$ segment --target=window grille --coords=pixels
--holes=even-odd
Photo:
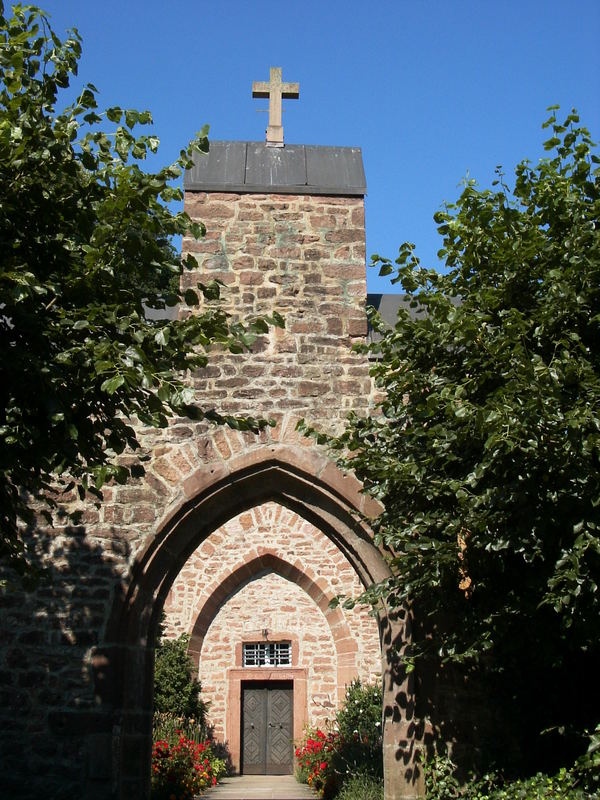
[[[243,667],[267,666],[274,667],[291,665],[291,642],[279,642],[275,643],[265,642],[257,643],[243,643]]]

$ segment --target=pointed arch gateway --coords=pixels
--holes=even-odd
[[[268,501],[277,501],[313,524],[329,537],[347,558],[365,587],[390,575],[388,567],[370,538],[369,531],[357,516],[370,500],[360,493],[360,484],[353,477],[345,475],[323,455],[309,448],[283,444],[253,449],[209,469],[201,468],[184,482],[185,499],[168,515],[152,542],[139,556],[113,605],[106,629],[105,646],[98,650],[92,662],[97,702],[113,723],[113,783],[116,797],[147,797],[149,788],[152,710],[154,642],[162,608],[172,583],[193,551],[216,529],[241,512]],[[415,766],[416,742],[420,727],[415,724],[411,681],[397,661],[397,652],[409,639],[408,618],[393,619],[388,615],[378,616],[382,646],[382,669],[384,693],[384,764],[387,800],[400,800],[419,796]]]
[[[359,674],[357,662],[358,645],[340,608],[329,607],[334,595],[308,566],[302,569],[267,548],[262,548],[259,555],[252,554],[231,570],[225,570],[212,578],[212,589],[201,600],[194,612],[195,621],[191,633],[189,652],[202,680],[201,655],[205,638],[219,612],[241,587],[270,574],[274,574],[294,584],[308,596],[318,610],[330,633],[335,653],[335,671],[337,675],[337,702],[343,699],[346,685]],[[234,768],[238,772],[242,764],[241,722],[242,686],[255,685],[257,681],[264,683],[287,681],[291,686],[292,728],[294,741],[299,741],[309,723],[310,681],[307,668],[299,661],[299,630],[276,629],[268,632],[268,641],[286,641],[290,643],[292,657],[288,666],[270,669],[243,668],[242,639],[235,645],[236,654],[222,678],[227,697],[225,735]],[[257,638],[262,639],[264,635],[256,631]],[[335,700],[330,706],[331,711],[335,710]]]
[[[294,583],[304,590],[323,614],[330,630],[337,655],[345,653],[354,653],[357,649],[350,630],[340,609],[329,607],[334,595],[324,591],[312,577],[305,571],[283,559],[275,552],[265,548],[264,553],[245,561],[218,581],[217,588],[205,599],[197,613],[189,644],[189,654],[198,668],[204,638],[213,620],[220,608],[227,600],[245,581],[255,579],[261,572],[270,571]]]

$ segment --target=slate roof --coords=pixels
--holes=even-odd
[[[424,309],[417,307],[411,307],[409,297],[404,293],[389,293],[391,294],[367,293],[367,306],[373,306],[385,321],[391,325],[395,324],[399,309],[403,308],[408,311],[410,316],[414,318],[420,315],[424,314]]]
[[[391,327],[395,325],[400,308],[405,309],[413,319],[426,313],[422,307],[411,307],[410,302],[407,295],[403,293],[391,294],[367,293],[366,306],[373,306],[378,312],[384,321]],[[375,332],[369,324],[367,335],[367,341],[372,342],[380,339],[381,335]]]
[[[211,141],[208,154],[194,153],[194,167],[185,171],[184,190],[259,193],[281,193],[354,196],[366,195],[366,182],[360,147],[342,147],[286,144],[283,148],[268,146],[263,142]]]

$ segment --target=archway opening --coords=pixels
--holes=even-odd
[[[359,519],[358,512],[364,499],[354,487],[347,490],[338,476],[331,472],[337,481],[311,475],[306,469],[306,450],[298,460],[294,448],[269,448],[251,453],[252,457],[221,475],[205,476],[199,471],[197,492],[167,519],[152,542],[137,560],[129,580],[123,583],[121,595],[116,598],[107,630],[106,645],[97,653],[94,664],[97,700],[112,717],[114,754],[113,781],[117,797],[148,795],[150,770],[153,656],[154,642],[163,605],[176,578],[190,556],[212,533],[234,516],[267,502],[275,502],[313,524],[339,548],[364,586],[386,577],[389,573],[384,560],[371,541],[368,531]],[[406,633],[392,630],[389,619],[380,619],[385,649],[383,658],[384,686],[384,704],[387,691],[390,708],[397,703],[398,673],[391,666],[389,651],[397,647],[399,637]],[[399,721],[390,713],[390,724]]]
[[[234,517],[207,538],[190,557],[174,583],[165,604],[165,627],[169,635],[191,634],[190,649],[203,689],[203,697],[211,704],[209,717],[217,741],[228,746],[236,772],[242,768],[240,681],[286,679],[295,682],[292,738],[298,743],[306,726],[325,728],[345,696],[345,689],[357,678],[365,684],[379,681],[381,670],[381,651],[377,622],[363,605],[350,609],[330,606],[339,591],[355,597],[364,589],[348,560],[322,532],[291,510],[271,501]]]

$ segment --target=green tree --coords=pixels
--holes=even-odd
[[[220,287],[200,284],[180,294],[178,275],[197,266],[190,255],[183,261],[171,242],[175,236],[202,236],[205,229],[183,213],[172,213],[167,204],[182,199],[182,190],[172,184],[191,163],[193,150],[208,150],[205,128],[174,163],[155,172],[141,170],[139,163],[160,144],[154,134],[134,135],[133,128],[151,124],[151,114],[113,107],[100,114],[94,85],[87,85],[72,104],[57,112],[58,98],[76,72],[81,50],[80,37],[74,29],[63,42],[54,34],[45,15],[33,6],[14,6],[12,17],[6,16],[0,0],[0,355],[0,555],[23,571],[28,566],[19,526],[31,520],[30,498],[49,502],[56,483],[98,493],[109,478],[121,482],[142,469],[139,460],[130,468],[115,458],[127,448],[137,450],[138,442],[132,416],[146,425],[165,426],[171,414],[215,420],[247,428],[263,424],[251,419],[233,420],[193,406],[193,393],[181,380],[185,370],[205,367],[209,347],[215,343],[236,352],[249,346],[256,334],[267,330],[264,318],[248,325],[232,324],[218,307],[176,321],[147,319],[145,309],[164,309],[180,303],[197,307],[203,296],[215,300]]]
[[[345,782],[351,776],[360,775],[383,778],[382,738],[381,733],[382,705],[382,690],[379,684],[363,685],[359,679],[355,679],[346,688],[344,703],[335,716],[335,727],[339,735],[339,739],[332,761],[332,767],[341,777],[341,781]]]
[[[381,597],[393,605],[408,602],[424,626],[412,654],[472,665],[483,658],[487,668],[523,681],[529,675],[528,691],[539,705],[539,728],[559,717],[574,692],[580,691],[579,710],[589,720],[600,713],[597,703],[585,699],[586,690],[596,695],[591,675],[598,666],[600,631],[600,172],[594,144],[574,111],[560,124],[554,107],[547,123],[553,134],[544,146],[549,155],[534,166],[525,160],[516,167],[513,186],[499,168],[491,189],[481,189],[468,179],[458,200],[436,214],[447,273],[422,268],[411,244],[403,244],[395,264],[375,255],[374,262],[405,290],[407,303],[390,329],[375,314],[371,320],[382,339],[369,348],[375,359],[371,372],[383,398],[368,418],[352,417],[340,438],[317,437],[339,451],[341,462],[363,481],[365,490],[383,503],[385,511],[372,523],[377,541],[389,552],[393,578],[369,589],[367,597],[375,603]],[[543,674],[564,668],[562,691],[538,697],[535,681],[544,687]],[[574,663],[586,665],[583,671],[568,671]]]
[[[176,639],[160,638],[156,647],[154,681],[154,709],[156,713],[195,720],[199,727],[204,727],[206,723],[206,703],[200,698],[201,684],[192,674],[192,663],[188,654],[189,636],[183,635]]]

